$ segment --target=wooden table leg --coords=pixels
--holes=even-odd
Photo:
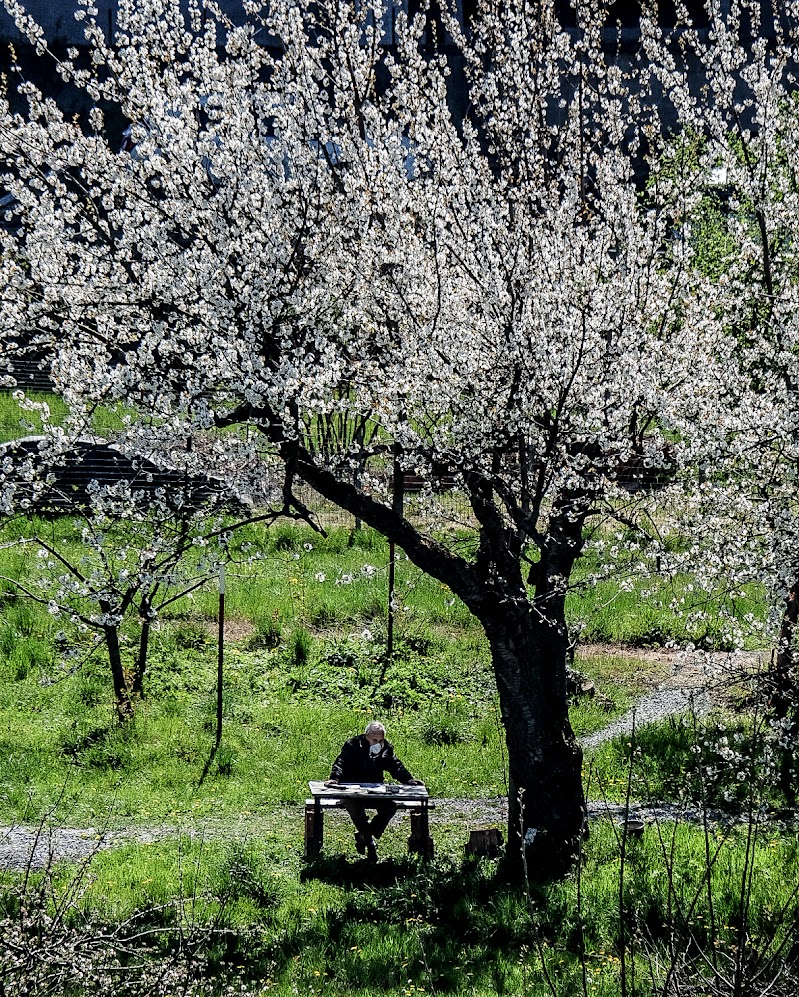
[[[323,814],[320,802],[317,798],[312,806],[306,806],[305,813],[305,858],[314,859],[322,849],[323,841]]]
[[[423,802],[418,810],[410,811],[411,829],[411,834],[408,840],[408,851],[417,853],[426,858],[432,858],[434,850],[433,842],[429,832],[429,812],[427,804]]]

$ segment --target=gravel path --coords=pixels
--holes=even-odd
[[[591,749],[620,735],[632,733],[633,728],[653,723],[673,715],[692,711],[699,716],[706,713],[716,705],[721,705],[728,694],[730,685],[739,680],[744,671],[755,672],[764,667],[764,655],[747,652],[727,653],[680,652],[669,654],[662,651],[642,652],[641,658],[660,662],[667,661],[670,666],[670,674],[656,689],[642,697],[629,712],[598,731],[580,740],[583,749]]]
[[[77,862],[89,859],[99,851],[134,842],[148,844],[161,839],[194,834],[231,840],[229,831],[210,832],[206,829],[191,831],[173,826],[101,832],[94,829],[53,828],[47,831],[19,825],[0,829],[0,870],[16,871],[44,869],[59,861]],[[747,821],[747,814],[734,819],[727,814],[708,812],[705,817],[699,807],[683,807],[668,804],[644,805],[631,803],[630,807],[598,801],[589,801],[587,806],[589,821],[604,818],[620,821],[626,818],[639,818],[648,823],[656,823],[677,821],[701,825],[706,820],[713,826]],[[439,807],[430,814],[430,825],[463,823],[464,832],[481,827],[499,826],[504,832],[508,817],[507,799],[503,797],[478,799],[442,799],[437,801]],[[297,822],[299,818],[295,807],[294,813],[287,813],[286,819]]]
[[[640,726],[692,709],[701,714],[722,700],[732,675],[740,675],[741,665],[756,670],[762,663],[759,655],[682,653],[658,652],[642,652],[638,657],[670,663],[672,673],[658,688],[643,697],[629,713],[582,740],[582,747],[589,749]],[[0,829],[0,870],[42,869],[56,860],[80,861],[101,850],[132,842],[148,843],[187,832],[173,826],[116,830],[55,828],[46,829],[17,825]],[[505,797],[441,800],[439,808],[431,813],[431,824],[461,821],[466,825],[504,825],[507,821],[507,801]],[[699,809],[674,807],[666,804],[647,807],[632,804],[628,815],[623,806],[590,801],[588,807],[589,819],[604,817],[619,819],[633,815],[649,821],[677,820],[701,823],[704,817]],[[217,832],[205,827],[199,832],[213,838]],[[297,814],[286,809],[285,820],[295,820]],[[218,836],[229,836],[229,829],[219,828]],[[722,821],[722,816],[708,814],[709,819]],[[618,653],[631,657],[629,649]]]
[[[581,739],[581,744],[584,749],[594,748],[623,734],[630,734],[634,728],[650,724],[670,716],[691,711],[698,715],[708,712],[713,704],[713,695],[707,690],[667,688],[649,694],[638,701],[634,708],[626,714],[600,730]]]
[[[56,861],[79,861],[92,855],[101,849],[111,848],[132,841],[150,842],[177,832],[174,828],[162,828],[145,831],[127,830],[102,832],[94,828],[76,829],[60,827],[49,829],[17,825],[0,829],[0,870],[43,869]]]

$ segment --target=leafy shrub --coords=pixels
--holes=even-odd
[[[63,754],[72,759],[75,764],[81,767],[102,770],[118,770],[128,767],[132,757],[130,741],[131,733],[126,727],[93,726],[82,730],[77,727],[61,738],[61,749]]]
[[[292,635],[289,646],[289,654],[291,663],[296,666],[300,666],[304,665],[309,661],[313,647],[313,641],[311,636],[304,628],[298,628]]]
[[[617,779],[628,768],[633,751],[633,795],[645,799],[683,800],[725,810],[737,810],[760,791],[770,795],[774,781],[774,759],[769,738],[754,734],[750,726],[742,722],[723,722],[712,719],[702,722],[683,716],[648,725],[637,731],[633,742],[628,735],[618,738],[602,749],[598,757],[601,766],[610,761],[609,771],[617,773]]]
[[[293,552],[301,543],[301,539],[297,531],[296,527],[290,525],[276,526],[272,532],[271,530],[272,549],[276,551]]]
[[[334,604],[320,604],[313,608],[311,615],[311,625],[317,628],[324,628],[332,626],[339,619],[339,611]]]
[[[99,705],[103,698],[103,691],[99,684],[89,679],[81,679],[75,687],[74,697],[77,702],[82,705],[91,708]]]
[[[474,673],[453,669],[446,651],[430,635],[415,637],[412,642],[401,638],[395,642],[393,659],[390,663],[385,660],[385,647],[382,640],[375,640],[371,633],[365,630],[362,635],[336,642],[312,661],[289,672],[284,681],[293,694],[308,699],[320,699],[358,708],[401,709],[421,709],[434,703],[451,702],[459,697],[467,704],[473,705],[493,696],[493,687],[487,676],[476,681]]]
[[[184,646],[178,639],[178,634],[170,628],[155,630],[152,636],[144,682],[146,697],[164,702],[171,697],[180,697],[186,694],[206,692],[213,681],[212,674],[215,674],[216,658],[210,633],[203,631],[202,644],[198,647]]]
[[[274,882],[274,878],[262,857],[250,846],[236,842],[231,846],[219,871],[217,887],[219,894],[229,900],[248,899],[264,910],[275,909],[281,903],[281,894]]]
[[[469,717],[465,713],[460,701],[456,701],[447,708],[433,710],[415,723],[416,733],[420,740],[429,745],[448,746],[465,743],[473,738]]]
[[[91,866],[96,856],[91,856],[71,873],[65,884],[49,864],[42,873],[3,883],[0,895],[0,993],[22,995],[62,994],[77,997],[135,997],[142,994],[181,994],[185,997],[208,997],[208,932],[185,930],[188,918],[169,908],[143,910],[119,923],[105,923],[95,917],[87,918],[82,906],[90,897],[92,886]],[[172,928],[157,935],[150,928],[155,924]],[[171,927],[176,920],[180,928]]]

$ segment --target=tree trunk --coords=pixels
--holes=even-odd
[[[583,545],[582,530],[587,501],[584,493],[564,491],[551,506],[547,534],[540,539],[532,599],[522,580],[520,558],[521,536],[489,526],[483,532],[476,566],[484,571],[483,595],[471,608],[481,621],[490,644],[508,750],[509,768],[508,858],[512,869],[526,868],[529,875],[561,876],[577,859],[588,826],[582,782],[582,753],[569,723],[567,678],[571,652],[565,610],[567,583]]]
[[[132,694],[140,698],[144,698],[143,689],[143,679],[146,668],[148,653],[150,629],[150,623],[148,619],[144,619],[141,626],[139,645],[134,671],[131,689]]]
[[[123,666],[119,639],[118,628],[112,624],[106,624],[103,629],[112,675],[118,719],[124,722],[132,716],[132,707],[130,694]],[[107,617],[110,613],[111,609],[107,603],[100,602],[100,608]]]
[[[796,770],[795,747],[799,730],[799,692],[794,664],[794,642],[799,613],[799,581],[792,586],[786,598],[786,606],[781,627],[778,647],[770,675],[770,704],[773,717],[780,723],[781,756],[779,762],[778,784],[789,807],[796,804]]]
[[[130,695],[123,667],[117,629],[112,626],[106,626],[104,630],[106,643],[108,650],[116,702],[117,715],[120,721],[129,720],[132,714],[132,707]]]
[[[582,754],[569,722],[566,689],[568,642],[566,628],[534,614],[529,605],[499,607],[483,622],[490,643],[509,757],[508,857],[511,868],[519,870],[524,858],[531,876],[542,870],[548,876],[564,873],[575,862],[586,826],[586,812],[582,784]]]

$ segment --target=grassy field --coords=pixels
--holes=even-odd
[[[213,585],[176,604],[153,631],[143,699],[131,724],[120,728],[115,722],[108,665],[102,648],[65,633],[63,619],[30,602],[7,594],[0,619],[0,716],[9,735],[0,752],[0,810],[9,820],[42,813],[63,792],[76,794],[74,816],[88,823],[111,808],[128,821],[216,811],[220,805],[235,813],[264,804],[300,800],[306,780],[324,775],[343,740],[376,714],[385,719],[400,754],[438,796],[493,796],[507,791],[497,698],[484,635],[464,606],[437,582],[419,573],[401,554],[397,567],[398,603],[394,659],[385,661],[388,551],[382,540],[371,532],[333,531],[327,539],[293,526],[242,535],[227,575],[223,745],[206,773],[215,730],[218,596]],[[600,696],[574,704],[571,718],[578,736],[597,730],[629,707],[653,679],[639,663],[607,654],[576,663],[595,680]],[[4,574],[22,580],[39,569],[35,556],[26,549],[5,552]],[[122,633],[123,649],[131,662],[138,635],[134,627]],[[58,542],[64,551],[77,542],[62,525]],[[222,804],[212,797],[222,787]]]
[[[0,390],[0,443],[28,435],[38,435],[42,433],[44,422],[57,426],[64,425],[68,415],[68,408],[56,393],[31,391],[26,394],[24,409],[10,392]],[[121,407],[113,410],[105,407],[95,410],[85,427],[86,434],[95,434],[99,436],[111,436],[123,427],[123,415],[128,411]]]
[[[777,945],[786,974],[791,967],[798,846],[794,832],[771,823],[761,826],[652,824],[641,840],[624,839],[609,820],[593,823],[579,872],[556,884],[531,868],[526,881],[507,882],[499,862],[466,857],[464,843],[481,818],[440,806],[433,827],[437,857],[426,864],[406,854],[407,825],[398,820],[383,838],[378,866],[366,866],[353,852],[351,827],[342,815],[327,820],[324,855],[309,865],[302,858],[302,802],[308,779],[323,778],[343,740],[380,715],[399,754],[438,799],[492,799],[507,794],[506,761],[488,652],[482,632],[457,598],[402,559],[397,564],[398,607],[394,659],[385,661],[388,547],[372,532],[332,531],[328,539],[293,526],[239,536],[227,579],[223,744],[214,752],[218,597],[213,585],[172,607],[153,634],[143,700],[129,724],[118,725],[103,648],[65,646],[63,620],[6,593],[0,606],[0,822],[126,831],[127,841],[80,864],[55,864],[50,870],[4,876],[0,934],[22,930],[32,951],[42,936],[40,917],[60,946],[93,952],[83,979],[62,981],[62,993],[120,993],[123,978],[144,993],[141,964],[161,982],[147,992],[177,992],[177,976],[196,993],[467,994],[643,994],[671,967],[683,984],[697,971],[725,973],[744,952],[753,965],[767,964]],[[660,799],[719,807],[732,817],[752,803],[780,806],[764,749],[747,712],[703,721],[680,717],[608,743],[585,757],[588,796],[614,801]],[[598,696],[574,705],[571,719],[579,736],[595,731],[626,710],[653,682],[652,667],[617,653],[578,658],[576,665],[595,682]],[[569,610],[588,632],[641,645],[678,626],[664,596],[660,617],[608,592],[574,596]],[[21,579],[37,565],[18,551],[4,553],[3,573]],[[8,993],[24,992],[10,960],[0,956]],[[125,654],[132,660],[137,632],[123,632]],[[90,944],[98,937],[112,940],[102,957]],[[113,973],[102,963],[109,953],[121,953]],[[75,543],[62,523],[59,543]]]
[[[85,873],[61,866],[45,886],[58,898],[71,890],[75,904],[65,921],[80,925],[88,910],[97,924],[145,926],[155,933],[161,953],[175,952],[177,936],[193,947],[211,990],[238,980],[251,993],[407,994],[412,993],[508,994],[583,993],[617,995],[623,958],[630,993],[652,993],[651,967],[682,951],[690,973],[690,950],[709,952],[728,970],[745,938],[747,956],[763,962],[789,932],[780,913],[795,908],[795,881],[799,872],[796,843],[774,834],[747,848],[746,832],[716,832],[706,839],[700,829],[675,826],[649,829],[642,840],[621,844],[614,827],[605,821],[594,825],[579,875],[558,883],[508,883],[493,862],[466,859],[451,836],[438,841],[442,854],[430,864],[408,860],[396,847],[374,867],[338,856],[348,835],[337,826],[328,855],[308,867],[297,854],[284,819],[272,819],[253,836],[245,821],[225,842],[190,834],[100,853]],[[717,855],[708,879],[700,857],[708,844]],[[555,976],[559,989],[552,991],[546,975]],[[741,914],[742,894],[749,909]]]
[[[485,639],[464,607],[439,585],[401,560],[396,574],[400,598],[394,661],[385,662],[386,550],[374,535],[364,534],[353,547],[343,532],[323,540],[307,531],[273,531],[264,559],[228,571],[226,621],[223,744],[201,782],[214,743],[217,653],[217,594],[211,589],[196,596],[160,622],[153,635],[144,699],[131,723],[121,728],[115,723],[108,667],[101,648],[59,660],[60,621],[29,602],[10,598],[0,619],[1,675],[0,716],[9,735],[0,752],[0,810],[8,820],[35,817],[65,793],[74,820],[91,823],[110,809],[128,821],[217,813],[221,805],[233,813],[303,797],[306,780],[325,775],[343,740],[378,714],[386,720],[399,753],[438,796],[493,796],[507,792],[497,699]],[[592,731],[629,705],[639,688],[613,659],[591,662],[596,675],[606,671],[601,704],[589,701],[575,708],[572,719],[579,734]],[[37,565],[19,555],[7,571],[22,576]],[[127,634],[127,651],[132,656],[137,635]]]

